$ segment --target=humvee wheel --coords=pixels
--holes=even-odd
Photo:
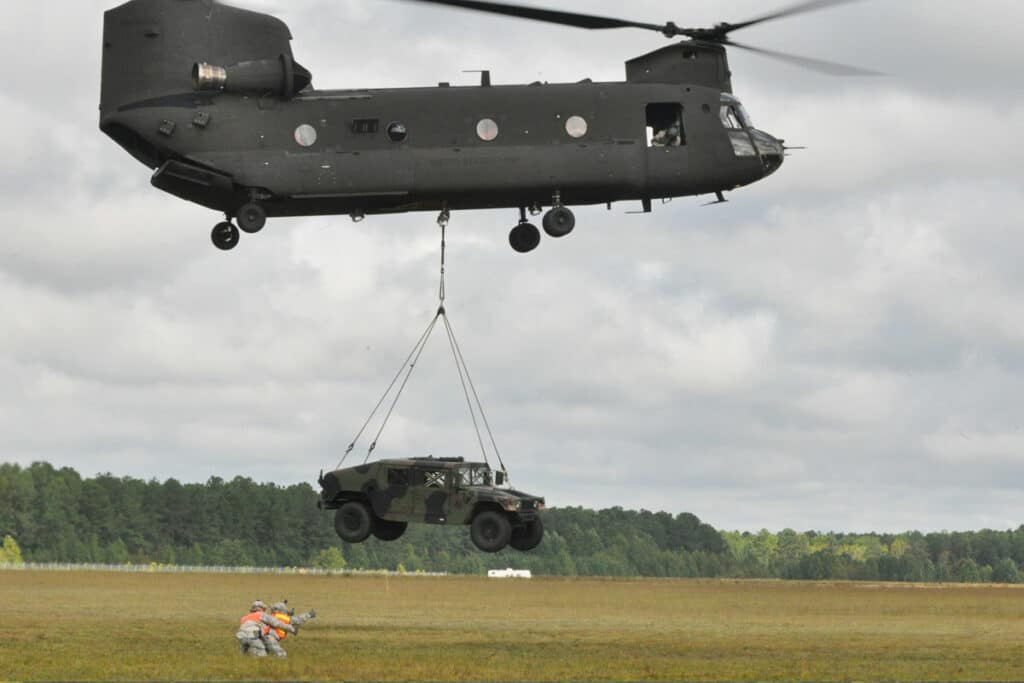
[[[474,517],[471,524],[471,540],[477,548],[485,552],[497,552],[504,548],[509,542],[512,530],[511,525],[505,514],[494,510],[484,510]]]
[[[348,501],[338,508],[335,515],[335,529],[338,535],[344,540],[351,543],[363,542],[371,533],[373,529],[373,518],[368,508],[364,503],[357,501]]]
[[[514,549],[521,551],[528,551],[533,549],[539,545],[544,533],[543,525],[539,517],[523,526],[514,528],[512,531],[509,543]]]
[[[408,522],[400,522],[381,519],[374,519],[372,534],[378,539],[384,541],[392,541],[397,539],[403,535],[407,528]]]

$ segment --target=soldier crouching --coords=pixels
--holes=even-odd
[[[272,618],[282,623],[283,627],[271,626],[263,626],[263,643],[267,652],[278,657],[286,657],[287,653],[280,644],[286,638],[288,633],[297,634],[297,628],[316,616],[315,610],[311,610],[304,614],[294,615],[294,610],[289,610],[286,600],[273,604],[270,610]]]
[[[252,603],[249,613],[241,618],[239,628],[235,636],[239,643],[240,653],[260,657],[267,655],[268,649],[264,637],[264,629],[280,629],[282,633],[287,632],[295,633],[295,629],[288,623],[284,622],[267,612],[267,607],[261,600],[257,600]],[[280,650],[280,646],[275,643],[276,647]]]

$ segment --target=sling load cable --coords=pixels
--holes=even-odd
[[[450,345],[481,451],[485,462],[490,464],[466,384],[468,382],[492,446],[507,480],[507,473],[478,395],[470,377],[461,349],[456,340],[445,310],[445,265],[447,212],[443,211],[437,222],[442,229],[440,277],[438,293],[439,299],[439,307],[436,314],[420,337],[357,434],[347,448],[336,468],[341,466],[376,413],[393,388],[404,369],[405,375],[364,458],[364,463],[369,459],[403,391],[436,324],[438,318],[443,318]]]

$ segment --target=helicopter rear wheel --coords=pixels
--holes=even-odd
[[[267,216],[265,211],[260,205],[253,202],[249,202],[240,207],[237,212],[236,219],[241,230],[251,234],[260,231],[265,225]]]
[[[215,225],[211,233],[211,239],[215,247],[225,251],[233,249],[238,243],[240,236],[239,231],[237,227],[228,222],[222,222]]]
[[[533,250],[539,245],[540,239],[540,231],[533,225],[529,223],[523,222],[514,227],[510,232],[509,237],[509,243],[514,250],[519,253],[526,253]]]
[[[552,237],[562,237],[569,234],[573,229],[575,225],[575,218],[573,212],[568,208],[564,206],[555,206],[544,215],[542,222],[545,232]]]

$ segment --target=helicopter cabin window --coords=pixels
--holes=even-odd
[[[403,123],[395,121],[389,124],[387,131],[390,140],[394,142],[401,142],[405,140],[407,136],[407,128]]]
[[[478,137],[482,140],[487,142],[492,141],[498,136],[499,129],[497,123],[492,119],[488,118],[484,118],[477,123],[476,130]]]
[[[387,481],[388,485],[403,486],[409,486],[410,472],[408,468],[389,468],[387,474]]]
[[[294,130],[294,138],[296,143],[302,147],[310,147],[316,142],[317,136],[316,128],[309,124],[301,124]]]
[[[651,103],[646,105],[646,136],[648,147],[664,147],[685,145],[685,137],[682,119],[682,106],[678,103]]]

